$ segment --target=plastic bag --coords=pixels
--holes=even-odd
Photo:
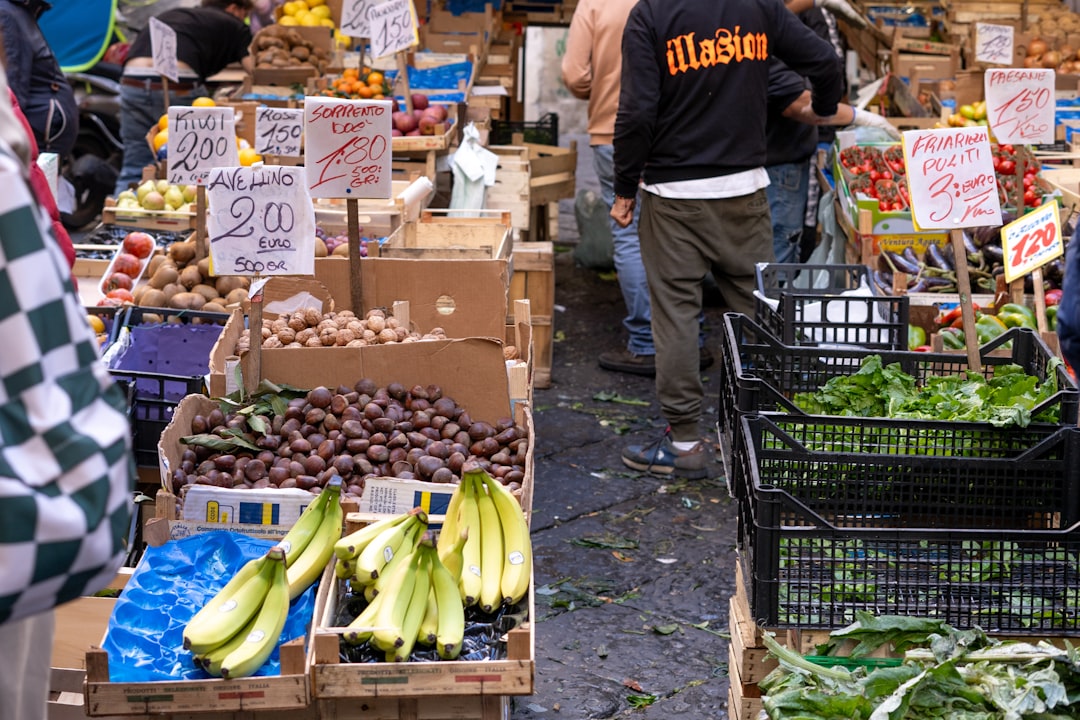
[[[463,129],[463,138],[458,150],[453,155],[450,163],[453,176],[453,183],[449,208],[456,210],[482,210],[485,205],[486,187],[494,184],[498,157],[479,143],[479,132],[471,122]]]
[[[601,196],[592,190],[584,189],[578,191],[575,200],[574,211],[579,233],[579,241],[573,252],[575,262],[584,267],[592,269],[606,271],[614,268],[613,256],[614,252],[609,209]]]

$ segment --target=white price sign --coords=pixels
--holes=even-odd
[[[391,127],[392,104],[390,100],[355,100],[310,96],[305,99],[305,164],[308,188],[313,198],[389,198],[391,193]]]
[[[1014,47],[1014,30],[1013,26],[984,23],[976,23],[975,58],[977,62],[990,63],[1004,65],[1011,65],[1013,61]]]
[[[1055,142],[1055,71],[1050,69],[993,68],[985,71],[984,86],[988,121],[999,143],[1030,144],[1047,144]]]
[[[149,21],[151,40],[152,61],[154,70],[160,75],[178,83],[179,76],[176,53],[177,43],[175,30],[157,18],[152,16]]]
[[[1057,202],[1048,202],[1037,209],[1023,216],[1003,227],[1001,232],[1002,244],[1005,257],[1004,272],[1006,281],[1011,282],[1015,279],[1023,276],[1063,255],[1064,251],[1064,244],[1061,236],[1059,211]]]
[[[357,38],[365,38],[370,37],[370,27],[368,19],[368,13],[373,4],[373,0],[343,0],[339,31],[346,36]]]
[[[285,109],[259,106],[256,116],[256,153],[296,157],[301,155],[303,136],[304,113],[303,109]]]
[[[913,219],[917,228],[948,230],[1001,224],[1001,211],[987,127],[971,127],[907,131],[903,132],[903,145]]]
[[[412,0],[389,0],[380,4],[371,6],[368,12],[368,18],[372,56],[378,58],[402,51],[418,44],[416,15]]]
[[[169,182],[173,184],[203,184],[211,169],[219,167],[234,167],[239,165],[233,107],[198,107],[170,106],[168,110],[169,136],[168,167]]]
[[[314,208],[306,187],[303,168],[279,166],[216,168],[211,170],[207,181],[208,211],[207,224],[211,262],[216,274],[245,276],[264,275],[310,275],[314,274],[315,238]]]

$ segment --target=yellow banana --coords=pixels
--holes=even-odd
[[[503,570],[503,533],[498,512],[492,498],[478,479],[474,479],[477,489],[477,502],[480,518],[481,578],[481,589],[479,599],[479,607],[486,613],[494,612],[501,604],[502,597],[500,584]]]
[[[221,661],[221,677],[228,679],[250,676],[257,672],[269,658],[277,646],[287,618],[290,602],[290,593],[286,572],[284,552],[275,547],[268,554],[268,560],[273,569],[272,582],[256,618],[254,626],[246,636],[243,643]]]
[[[417,578],[421,553],[413,553],[408,564],[400,564],[396,567],[388,590],[375,597],[385,597],[380,604],[373,621],[374,628],[370,642],[377,648],[386,652],[393,651],[397,646],[398,641],[402,634],[402,623],[410,603]]]
[[[220,678],[222,661],[234,650],[241,646],[255,626],[257,615],[243,629],[224,644],[207,652],[203,655],[196,656],[196,661],[207,673]]]
[[[343,510],[340,503],[340,477],[334,477],[321,494],[327,496],[322,515],[322,523],[302,553],[288,566],[287,577],[291,598],[298,597],[321,577],[330,559],[334,557],[334,546],[341,536],[343,517]]]
[[[464,491],[461,508],[461,526],[468,534],[462,549],[462,567],[459,580],[461,595],[466,607],[479,603],[481,588],[481,524],[476,492],[476,483],[463,477],[461,482]]]
[[[427,527],[420,522],[415,522],[406,534],[402,543],[389,561],[384,565],[377,578],[357,578],[361,582],[365,582],[371,586],[375,594],[380,593],[387,589],[395,569],[399,564],[408,563]]]
[[[377,578],[385,565],[392,559],[397,550],[401,547],[408,532],[417,523],[427,526],[427,515],[421,508],[415,508],[410,511],[408,519],[400,524],[386,529],[368,543],[357,557],[355,563],[355,577],[363,582],[369,578],[373,580]]]
[[[429,588],[425,614],[421,622],[417,635],[417,642],[427,646],[433,646],[437,640],[438,618],[438,608],[434,593],[434,588]]]
[[[323,516],[331,491],[330,482],[307,506],[282,540],[277,543],[285,550],[286,565],[290,567],[306,548],[321,526]],[[333,493],[336,497],[340,490],[340,479],[337,491]]]
[[[438,552],[439,559],[454,578],[456,582],[460,580],[464,559],[462,554],[464,546],[468,538],[469,530],[467,527],[461,527],[455,542],[444,551],[441,547]],[[440,534],[440,541],[443,536]]]
[[[455,659],[461,651],[464,635],[465,624],[464,609],[457,580],[436,556],[432,561],[431,574],[431,584],[437,607],[438,617],[436,636],[436,650],[442,659]]]
[[[502,527],[504,549],[502,574],[500,584],[503,602],[513,605],[520,601],[527,594],[532,572],[532,549],[529,528],[520,504],[510,491],[497,479],[484,472],[480,479],[486,486],[498,512]]]
[[[460,531],[460,509],[463,496],[463,487],[460,481],[451,495],[437,541],[437,546],[440,556],[457,542]]]
[[[272,581],[274,564],[265,556],[245,564],[233,579],[198,612],[186,625],[183,633],[184,647],[196,655],[203,654],[223,644],[239,632],[257,613]],[[251,567],[256,567],[255,575],[251,575]],[[240,577],[246,578],[239,584],[235,584]]]
[[[343,635],[344,641],[351,645],[358,645],[371,639],[373,625],[380,603],[386,598],[391,597],[388,593],[374,597],[355,619],[347,626],[354,629]]]
[[[402,619],[399,636],[394,643],[394,651],[393,662],[404,662],[408,661],[416,642],[420,626],[426,613],[430,588],[430,553],[420,549],[415,574],[415,581],[407,609]]]
[[[335,562],[335,575],[338,579],[345,580],[353,577],[354,570],[351,560],[344,560],[337,558]]]
[[[403,513],[399,515],[383,519],[365,526],[341,538],[334,546],[335,555],[341,559],[351,560],[355,558],[373,538],[388,527],[400,524],[408,519],[410,513]]]

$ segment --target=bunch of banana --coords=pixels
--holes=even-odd
[[[463,561],[459,574],[460,594],[466,606],[478,605],[484,612],[491,613],[504,603],[512,605],[520,601],[527,592],[531,574],[532,553],[529,529],[520,504],[508,489],[476,464],[464,470],[460,484],[451,499],[437,546],[445,564],[454,547],[458,545]]]
[[[268,659],[277,645],[288,614],[290,602],[317,581],[333,554],[334,543],[340,538],[343,517],[340,502],[341,478],[334,478],[304,511],[284,538],[263,556],[244,564],[229,581],[187,624],[183,633],[184,647],[192,652],[196,662],[211,674],[227,678],[245,677],[255,673]]]

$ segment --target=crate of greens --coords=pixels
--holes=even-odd
[[[861,265],[826,265],[759,263],[756,268],[755,316],[758,322],[788,345],[806,345],[823,346],[846,345],[865,348],[907,350],[908,298],[882,295],[870,280],[868,267]]]
[[[783,413],[801,416],[848,416],[886,419],[901,426],[913,438],[930,431],[929,421],[948,421],[950,432],[963,441],[948,452],[984,456],[986,452],[1019,454],[1061,425],[1076,425],[1080,393],[1067,371],[1035,331],[1019,328],[1008,331],[981,348],[982,369],[970,375],[966,356],[958,354],[794,346],[783,343],[745,315],[728,313],[724,318],[718,429],[730,490],[737,499],[745,497],[745,479],[730,462],[731,451],[737,440],[739,415],[754,413]]]
[[[733,459],[749,479],[747,501],[740,503],[738,530],[753,617],[765,627],[835,628],[851,623],[860,609],[879,614],[935,616],[959,628],[980,627],[993,633],[1080,635],[1080,428],[1061,426],[1020,454],[986,452],[972,457],[963,438],[950,438],[950,422],[931,422],[932,433],[911,434],[903,423],[859,418],[746,415],[740,419],[742,429]]]

